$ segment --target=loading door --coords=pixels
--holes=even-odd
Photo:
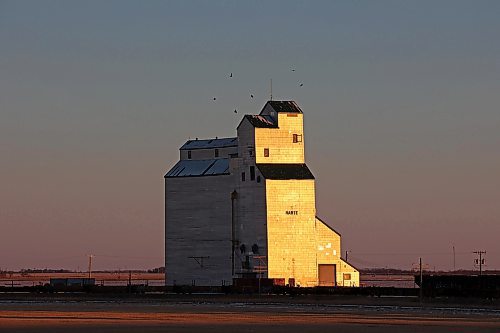
[[[319,280],[319,286],[336,286],[336,265],[334,264],[320,264],[319,266],[318,264]]]

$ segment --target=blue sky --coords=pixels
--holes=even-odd
[[[496,236],[500,231],[500,109],[500,45],[498,41],[500,5],[497,1],[155,1],[0,1],[0,222],[5,230],[0,235],[0,268],[41,267],[85,267],[86,254],[94,253],[96,268],[146,268],[163,265],[163,175],[178,158],[178,148],[189,137],[233,136],[242,113],[258,113],[269,96],[269,82],[272,77],[274,99],[295,99],[305,112],[306,159],[317,179],[317,213],[343,234],[344,248],[357,266],[393,266],[408,268],[421,257],[435,268],[450,269],[452,245],[457,249],[457,267],[472,268],[472,250],[485,249],[488,267],[500,269],[500,253]]]

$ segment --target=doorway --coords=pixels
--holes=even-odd
[[[319,278],[319,286],[336,286],[336,265],[334,264],[319,264],[318,266]]]

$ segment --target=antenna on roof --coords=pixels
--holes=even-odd
[[[271,102],[273,100],[272,85],[272,77],[270,80],[270,98]]]

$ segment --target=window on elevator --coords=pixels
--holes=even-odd
[[[215,153],[214,154],[215,158],[219,157],[219,149],[215,149]]]
[[[264,148],[264,157],[269,157],[269,148]]]

